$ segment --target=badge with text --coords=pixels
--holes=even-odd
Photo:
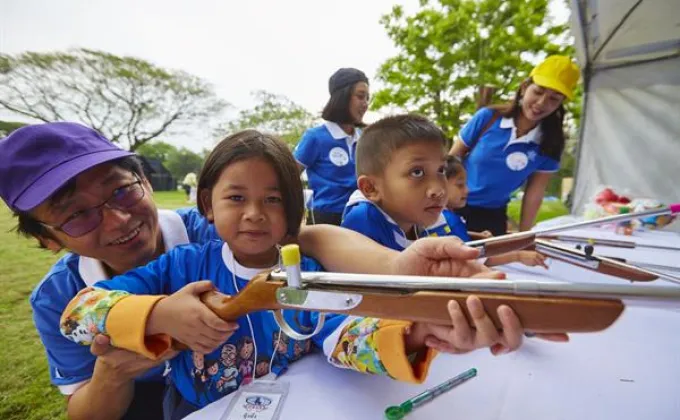
[[[288,392],[288,382],[278,380],[276,381],[257,381],[241,388],[236,392],[231,401],[221,420],[274,420],[278,419],[286,396]]]

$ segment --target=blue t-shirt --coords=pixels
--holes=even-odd
[[[321,348],[325,339],[344,322],[346,315],[327,315],[322,331],[310,340],[296,341],[282,334],[270,311],[253,312],[248,316],[252,324],[252,332],[246,316],[238,318],[239,329],[219,348],[206,356],[190,351],[183,351],[171,361],[171,379],[185,400],[198,407],[202,407],[238,389],[241,384],[251,382],[256,370],[263,374],[268,373],[270,362],[275,375],[285,371],[290,363],[308,353],[314,348]],[[244,267],[237,263],[226,243],[216,240],[202,245],[194,244],[177,247],[145,266],[96,285],[109,290],[121,290],[136,294],[153,295],[172,294],[193,281],[211,280],[220,292],[230,295],[235,295],[246,286],[249,280],[264,270]],[[284,317],[288,323],[299,331],[305,333],[311,332],[316,325],[319,314],[305,311],[285,310]],[[314,260],[303,256],[301,271],[319,271],[323,268]]]
[[[348,202],[344,213],[341,226],[361,233],[388,248],[400,251],[408,247],[413,241],[407,238],[404,232],[392,218],[374,203],[364,197],[361,192],[358,190],[353,193]],[[439,220],[431,226],[417,229],[418,234],[418,238],[430,236],[446,236],[450,234],[451,230],[447,224],[444,217],[440,216]]]
[[[333,213],[342,213],[351,193],[356,189],[357,185],[355,158],[356,145],[361,131],[356,129],[354,136],[349,136],[336,124],[332,122],[327,122],[319,126],[306,130],[294,151],[295,159],[306,168],[310,188],[314,191],[309,207],[318,211]]]
[[[50,377],[53,384],[59,387],[62,393],[67,394],[73,393],[77,384],[90,379],[93,373],[96,357],[91,354],[89,348],[72,342],[61,335],[59,325],[61,315],[69,302],[81,289],[107,278],[104,272],[93,274],[86,271],[84,265],[98,264],[93,260],[69,253],[58,260],[43,279],[32,292],[30,300],[35,325],[47,354]],[[175,212],[159,210],[159,224],[167,247],[193,242],[202,243],[218,237],[213,225],[200,215],[196,208],[179,209]],[[139,378],[139,380],[162,380],[163,366],[159,366]]]
[[[467,225],[464,219],[458,214],[448,209],[444,209],[442,214],[445,218],[450,229],[449,235],[458,236],[462,241],[467,242],[471,240],[467,230]]]
[[[464,165],[467,172],[467,181],[469,192],[467,203],[472,206],[488,208],[498,208],[506,205],[512,192],[519,188],[534,172],[556,172],[559,168],[559,162],[540,153],[540,125],[523,137],[516,138],[513,120],[509,118],[499,118],[478,140],[465,160]],[[487,107],[477,112],[459,133],[460,138],[468,147],[493,116],[493,111]]]

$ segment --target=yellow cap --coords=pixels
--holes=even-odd
[[[548,57],[531,71],[530,76],[537,85],[554,90],[563,94],[569,99],[573,99],[575,86],[576,87],[580,77],[580,71],[578,66],[567,56],[554,55]]]
[[[298,244],[290,244],[282,247],[281,252],[282,261],[284,266],[288,266],[299,265],[301,261],[301,256]]]

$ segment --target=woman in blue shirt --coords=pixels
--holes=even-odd
[[[449,153],[465,159],[469,191],[468,204],[460,213],[466,218],[469,230],[481,232],[487,230],[498,236],[507,233],[507,204],[513,191],[526,183],[525,192],[522,204],[520,230],[529,230],[533,225],[551,175],[559,169],[559,162],[565,143],[563,128],[564,109],[563,102],[572,98],[581,73],[578,68],[567,56],[550,56],[532,70],[529,78],[522,83],[512,103],[480,109],[463,128]]]
[[[364,73],[359,70],[351,68],[341,68],[333,74],[329,80],[329,92],[331,96],[322,113],[324,123],[305,132],[295,150],[294,154],[301,170],[306,170],[310,188],[314,191],[309,206],[308,224],[329,224],[340,225],[343,211],[351,193],[357,188],[356,183],[355,155],[356,145],[364,125],[362,121],[370,100],[368,80]]]

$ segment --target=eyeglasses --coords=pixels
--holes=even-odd
[[[112,195],[105,201],[99,205],[73,214],[68,219],[58,226],[53,226],[40,222],[42,224],[62,232],[71,237],[76,238],[84,235],[90,232],[100,225],[103,219],[103,212],[102,207],[106,206],[113,209],[124,210],[129,209],[141,201],[145,194],[144,189],[141,184],[141,179],[137,181],[114,190]]]

